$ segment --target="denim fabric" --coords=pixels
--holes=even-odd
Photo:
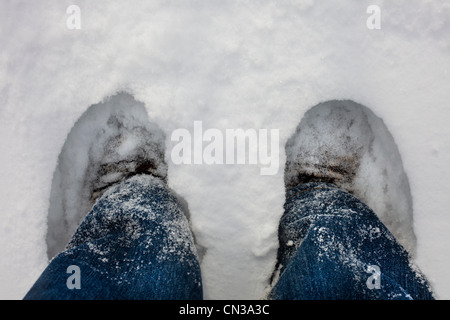
[[[408,254],[378,218],[374,212],[355,197],[331,184],[317,183],[308,183],[289,189],[286,196],[285,211],[280,221],[279,230],[279,238],[280,246],[278,254],[279,277],[270,294],[271,299],[304,299],[308,300],[327,299],[433,299],[432,293],[426,280],[410,262]]]
[[[150,176],[135,176],[108,190],[97,202],[81,224],[64,252],[54,258],[27,294],[25,299],[202,299],[202,285],[200,267],[188,221],[176,197],[161,180]],[[411,264],[408,255],[371,209],[353,196],[331,184],[309,183],[288,190],[284,214],[280,220],[279,231],[280,248],[278,254],[279,277],[270,294],[270,299],[434,299],[426,279]],[[80,267],[81,289],[69,289],[67,285],[67,268],[73,265]],[[381,275],[374,274],[371,266],[377,267]]]
[[[82,222],[65,250],[53,259],[27,294],[24,299],[192,299],[202,299],[202,286],[200,268],[195,246],[188,221],[176,197],[161,180],[148,175],[133,177],[107,191],[97,202]],[[67,273],[67,268],[72,265],[79,266],[81,289],[69,289],[66,283],[71,274]]]

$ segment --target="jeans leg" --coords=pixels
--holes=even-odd
[[[24,299],[180,299],[202,299],[202,286],[200,268],[193,238],[188,221],[176,197],[161,180],[148,175],[140,175],[131,178],[109,189],[97,202],[82,222],[65,250],[53,259],[27,294]],[[71,274],[67,272],[67,268],[73,265],[79,267],[81,288],[70,289],[67,283]]]
[[[278,257],[279,277],[269,296],[273,299],[304,299],[308,300],[327,299],[433,299],[432,292],[425,278],[410,262],[408,254],[370,208],[350,194],[330,184],[320,183],[307,183],[288,190],[284,216],[280,220],[279,233],[280,247]]]

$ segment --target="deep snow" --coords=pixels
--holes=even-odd
[[[108,187],[124,179],[126,175],[144,172],[163,179],[167,180],[167,165],[165,161],[165,137],[163,132],[156,124],[149,121],[144,105],[134,100],[130,94],[120,93],[107,99],[102,103],[91,106],[77,122],[69,133],[58,159],[58,163],[53,177],[49,203],[46,240],[48,257],[52,258],[64,249],[85,216],[90,210],[96,201]]]
[[[295,132],[287,141],[285,150],[286,156],[285,184],[288,189],[306,182],[301,180],[303,176],[321,181],[330,182],[350,192],[372,209],[383,223],[410,254],[414,258],[416,246],[416,238],[414,233],[412,201],[408,179],[404,171],[401,156],[391,135],[381,119],[376,117],[368,108],[350,101],[340,100],[325,102],[313,107],[305,114]]]
[[[446,270],[450,262],[449,238],[450,218],[447,212],[450,203],[448,182],[450,178],[450,112],[448,106],[450,99],[450,4],[444,0],[400,0],[282,1],[162,0],[140,1],[16,1],[1,0],[0,5],[0,185],[1,194],[0,209],[0,299],[21,299],[47,264],[45,235],[52,180],[58,157],[68,134],[79,117],[92,105],[121,90],[126,91],[145,104],[149,117],[163,129],[167,138],[177,127],[192,130],[194,121],[201,120],[205,127],[223,130],[229,128],[280,129],[280,165],[285,161],[284,144],[308,109],[320,102],[333,99],[350,99],[368,107],[383,120],[397,143],[410,184],[414,211],[414,230],[417,237],[416,263],[430,280],[439,299],[450,299],[450,276]],[[257,299],[261,297],[274,266],[277,246],[277,226],[284,199],[283,169],[273,176],[261,176],[258,166],[240,165],[174,165],[169,162],[169,185],[188,202],[195,235],[200,244],[208,248],[202,263],[205,297],[211,299]],[[74,3],[81,8],[81,30],[68,30],[66,8]],[[381,30],[369,30],[366,25],[368,6],[373,4],[381,8]]]

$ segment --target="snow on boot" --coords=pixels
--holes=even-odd
[[[412,256],[415,252],[416,240],[413,228],[413,218],[412,199],[408,180],[404,170],[399,150],[383,121],[367,108],[352,101],[339,101],[335,100],[322,103],[307,111],[292,137],[286,142],[285,187],[289,188],[308,182],[322,182],[331,183],[349,192],[369,206],[397,239]]]
[[[165,135],[156,124],[149,122],[145,106],[126,93],[119,93],[102,102],[92,106],[80,117],[70,132],[59,156],[58,164],[53,177],[48,218],[47,247],[48,258],[51,258],[61,251],[75,232],[78,226],[100,196],[111,186],[129,177],[139,174],[150,174],[166,182],[167,178],[167,165],[164,158],[165,150]]]

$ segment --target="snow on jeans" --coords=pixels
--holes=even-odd
[[[97,202],[80,225],[65,251],[55,257],[28,293],[24,299],[202,299],[201,273],[195,246],[188,221],[176,197],[162,180],[146,175],[133,177],[108,190]],[[81,289],[69,289],[66,281],[71,276],[67,272],[67,268],[72,265],[79,266]]]
[[[24,299],[202,299],[201,273],[195,246],[188,221],[176,197],[161,180],[148,176],[135,176],[108,190],[97,202],[81,224],[64,252],[54,258],[27,294]],[[331,185],[314,183],[299,186],[288,191],[284,214],[280,222],[281,269],[279,278],[270,295],[271,299],[431,299],[432,295],[424,278],[410,266],[407,253],[398,243],[370,209],[348,193]],[[69,266],[78,266],[80,273],[80,288],[72,288],[70,282]]]
[[[284,214],[281,219],[279,229],[280,248],[279,253],[280,276],[270,295],[271,299],[380,299],[384,300],[399,299],[434,299],[425,278],[410,263],[408,254],[371,209],[349,193],[330,184],[320,183],[307,183],[287,190]]]

